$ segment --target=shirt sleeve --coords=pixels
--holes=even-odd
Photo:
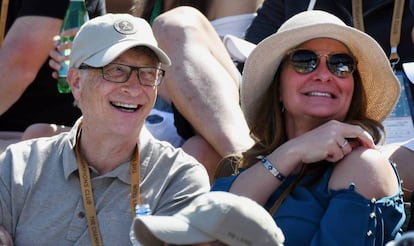
[[[385,198],[381,201],[372,200],[368,202],[356,193],[350,190],[336,192],[329,204],[329,205],[321,220],[319,229],[313,238],[311,245],[334,245],[339,243],[341,245],[383,245],[394,238],[398,233],[405,219],[405,215],[402,200],[397,197],[393,198]]]
[[[13,231],[12,209],[11,190],[11,165],[10,156],[7,150],[0,155],[0,164],[1,162],[0,169],[0,223],[11,235]]]

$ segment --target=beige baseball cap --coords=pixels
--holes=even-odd
[[[251,199],[233,194],[228,192],[216,191],[205,193],[197,197],[186,207],[177,213],[171,216],[148,215],[136,218],[133,225],[135,236],[143,246],[160,246],[165,244],[163,243],[182,245],[212,242],[217,240],[231,246],[274,246],[283,245],[284,240],[284,236],[272,217],[263,207]]]
[[[171,65],[171,60],[164,51],[159,48],[156,40],[153,34],[151,27],[146,20],[127,14],[108,14],[91,19],[83,25],[82,25],[73,42],[70,60],[70,67],[78,68],[83,63],[93,67],[102,67],[108,64],[128,49],[138,46],[145,46],[153,50],[158,57],[161,63],[167,65]]]

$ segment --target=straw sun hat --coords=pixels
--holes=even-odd
[[[342,42],[347,46],[358,61],[357,68],[362,80],[362,85],[366,94],[367,104],[367,116],[381,122],[390,114],[397,102],[400,94],[400,87],[398,79],[394,74],[390,65],[387,57],[378,43],[368,35],[354,28],[348,26],[335,16],[323,11],[315,10],[302,12],[289,19],[281,26],[277,32],[260,42],[247,59],[244,67],[241,94],[241,107],[250,126],[257,110],[258,102],[273,81],[274,76],[282,60],[288,51],[309,40],[316,38],[331,38]]]

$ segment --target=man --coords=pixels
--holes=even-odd
[[[75,124],[71,131],[53,137],[24,141],[10,146],[0,157],[0,223],[11,235],[16,245],[103,245],[130,245],[129,232],[135,205],[141,203],[148,203],[155,214],[170,215],[187,205],[197,196],[209,190],[208,176],[205,168],[193,158],[165,143],[155,140],[143,127],[145,119],[153,107],[157,93],[157,87],[161,82],[164,75],[161,64],[170,65],[170,59],[157,45],[149,24],[142,19],[126,14],[109,14],[91,20],[82,26],[73,43],[68,80],[76,103],[83,115]]]
[[[72,125],[80,115],[80,111],[73,105],[73,95],[58,93],[56,85],[57,81],[51,77],[51,71],[47,61],[49,52],[54,46],[52,38],[59,33],[69,0],[14,0],[9,2],[8,13],[6,25],[6,35],[0,50],[0,130],[0,151],[4,150],[7,145],[20,140],[23,131],[33,123],[52,123],[60,125]],[[85,0],[90,19],[106,13],[104,0]]]
[[[223,45],[221,40],[207,18],[213,19],[221,17],[248,14],[254,12],[260,1],[253,0],[209,1],[211,9],[203,14],[199,11],[204,9],[205,1],[200,1],[199,5],[193,5],[198,9],[183,6],[165,11],[154,20],[153,30],[160,47],[167,52],[172,59],[174,64],[168,68],[168,74],[165,79],[166,83],[159,87],[160,102],[168,101],[174,103],[174,123],[177,127],[164,128],[160,134],[153,135],[168,141],[173,138],[166,138],[165,134],[179,134],[177,142],[185,151],[193,156],[205,166],[209,173],[212,181],[218,163],[221,158],[235,152],[241,152],[251,146],[253,142],[242,112],[238,105],[239,99],[238,92],[240,75]],[[60,69],[59,63],[65,58],[52,49],[50,64],[56,71]],[[171,111],[169,103],[160,103],[156,107],[163,110]],[[161,127],[157,124],[148,129],[153,133]],[[143,16],[150,18],[144,13],[150,12],[145,9]],[[132,11],[139,15],[143,11]],[[139,4],[136,4],[135,10],[139,10]],[[171,6],[165,3],[164,7]],[[170,111],[164,114],[171,115]],[[167,109],[163,108],[167,104]]]

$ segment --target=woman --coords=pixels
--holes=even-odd
[[[382,245],[396,236],[405,218],[399,177],[394,167],[374,147],[384,136],[383,127],[380,122],[391,112],[399,97],[399,84],[382,49],[371,37],[345,24],[335,16],[322,11],[308,11],[297,14],[282,25],[278,32],[261,42],[249,56],[244,69],[241,96],[241,105],[255,141],[254,146],[245,152],[238,163],[241,172],[233,176],[217,180],[211,190],[225,190],[251,198],[264,206],[271,214],[285,235],[285,245]]]

